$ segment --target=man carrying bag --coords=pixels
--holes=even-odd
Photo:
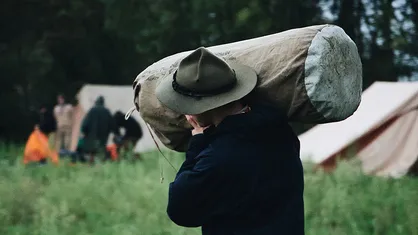
[[[247,104],[243,100],[257,85],[257,74],[249,67],[236,63],[226,62],[204,48],[199,48],[183,59],[175,73],[164,78],[156,90],[157,99],[166,107],[178,113],[185,115],[192,127],[192,137],[186,154],[186,158],[169,189],[168,215],[173,222],[184,227],[202,227],[202,235],[288,235],[304,235],[304,212],[303,193],[304,185],[302,164],[299,155],[299,140],[287,122],[286,114],[267,104]]]

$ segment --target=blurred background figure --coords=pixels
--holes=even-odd
[[[101,96],[96,99],[95,106],[90,109],[82,122],[81,132],[83,136],[83,152],[88,155],[88,159],[90,163],[94,163],[94,159],[97,154],[105,154],[106,150],[106,146],[109,135],[112,132],[116,134],[118,133],[113,117],[110,111],[105,106],[105,101],[103,96]]]
[[[59,151],[59,149],[56,149],[55,142],[55,134],[57,127],[56,119],[55,118],[52,111],[52,108],[50,108],[46,105],[44,104],[40,106],[39,114],[39,118],[38,122],[40,131],[46,135],[48,139],[48,144],[50,148]]]
[[[53,134],[56,130],[56,121],[52,112],[50,108],[49,109],[47,105],[43,104],[39,107],[39,111],[35,126],[28,139],[25,146],[24,153],[24,158],[23,160],[24,164],[37,163],[43,165],[47,163],[47,159],[51,157],[51,161],[55,164],[58,164],[59,157],[57,152],[54,148],[54,141]]]
[[[59,156],[56,150],[55,151],[50,143],[48,135],[51,134],[54,129],[54,121],[52,117],[48,117],[48,112],[44,109],[41,111],[41,119],[35,127],[33,131],[30,135],[26,143],[24,151],[23,163],[26,165],[32,163],[37,163],[43,165],[47,163],[47,159],[50,158],[52,163],[57,165],[59,162]]]
[[[57,104],[54,109],[54,116],[56,120],[57,124],[55,139],[55,148],[57,151],[64,150],[66,153],[70,148],[71,140],[71,136],[73,121],[73,108],[71,104],[66,103],[64,96],[61,93],[57,98]]]
[[[141,126],[134,118],[130,117],[126,120],[125,119],[125,114],[120,111],[117,111],[113,117],[114,117],[116,123],[116,127],[118,132],[118,135],[120,135],[120,129],[122,128],[124,129],[124,133],[122,137],[123,144],[126,146],[130,145],[130,147],[134,148],[136,144],[142,137],[142,131]]]
[[[116,123],[117,131],[117,135],[120,135],[120,129],[122,128],[124,129],[124,133],[122,137],[122,145],[130,150],[132,150],[135,146],[138,141],[142,138],[143,134],[143,132],[140,125],[134,118],[130,117],[126,120],[125,119],[125,114],[120,111],[117,111],[114,115],[114,119]]]
[[[107,146],[106,149],[105,160],[118,161],[120,160],[119,155],[122,144],[123,144],[122,137],[118,136],[114,136],[113,141],[113,143]]]
[[[50,137],[55,132],[57,128],[57,124],[54,116],[52,111],[45,105],[41,105],[39,112],[39,127],[42,132]]]

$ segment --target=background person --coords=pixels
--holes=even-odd
[[[103,95],[97,98],[94,106],[89,110],[84,119],[82,123],[81,131],[83,136],[83,146],[85,154],[89,155],[91,164],[92,162],[93,164],[95,155],[100,154],[105,154],[107,141],[111,132],[117,133],[117,129],[112,115],[110,111],[105,106],[105,101]]]
[[[121,144],[124,149],[129,151],[133,151],[138,141],[142,138],[143,134],[143,133],[142,129],[140,125],[133,117],[129,117],[126,121],[125,116],[121,111],[117,111],[114,115],[114,119],[117,127],[117,135],[120,135],[120,128],[124,128],[124,134],[121,138],[122,143]],[[140,155],[137,153],[133,154],[133,155],[135,159],[141,159]]]
[[[58,95],[57,100],[57,104],[54,109],[54,116],[56,120],[57,124],[57,128],[55,138],[55,149],[58,151],[62,150],[69,151],[71,143],[71,138],[73,122],[73,106],[65,102],[65,99],[63,95]]]

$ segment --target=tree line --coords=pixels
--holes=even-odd
[[[71,99],[84,83],[130,85],[137,74],[154,62],[166,56],[182,51],[195,49],[199,46],[209,46],[237,41],[279,32],[289,29],[316,24],[329,23],[340,25],[357,44],[363,62],[364,72],[364,89],[377,80],[394,81],[401,79],[412,79],[417,71],[418,57],[418,28],[418,0],[215,0],[208,1],[202,0],[49,0],[3,0],[0,4],[0,101],[3,107],[3,111],[0,117],[0,139],[23,141],[33,127],[37,109],[42,104],[53,105],[57,94],[62,93]]]

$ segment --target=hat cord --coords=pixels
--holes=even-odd
[[[148,123],[146,123],[146,126],[157,148],[159,152],[163,157],[175,171],[178,171],[174,166],[164,154],[159,146],[159,145],[155,139],[155,138]],[[161,158],[159,158],[160,172],[160,183],[163,183],[164,179],[164,172],[163,165],[161,161]],[[126,120],[129,119],[132,114],[136,109],[136,107],[134,106],[126,113],[125,118]]]
[[[146,125],[149,132],[158,150],[163,157],[175,171],[178,171],[174,166],[164,154],[159,146],[159,145],[155,139],[154,135],[153,135],[150,127],[148,123]],[[164,177],[164,173],[163,168],[161,163],[160,165],[160,169],[161,183],[163,183]]]

